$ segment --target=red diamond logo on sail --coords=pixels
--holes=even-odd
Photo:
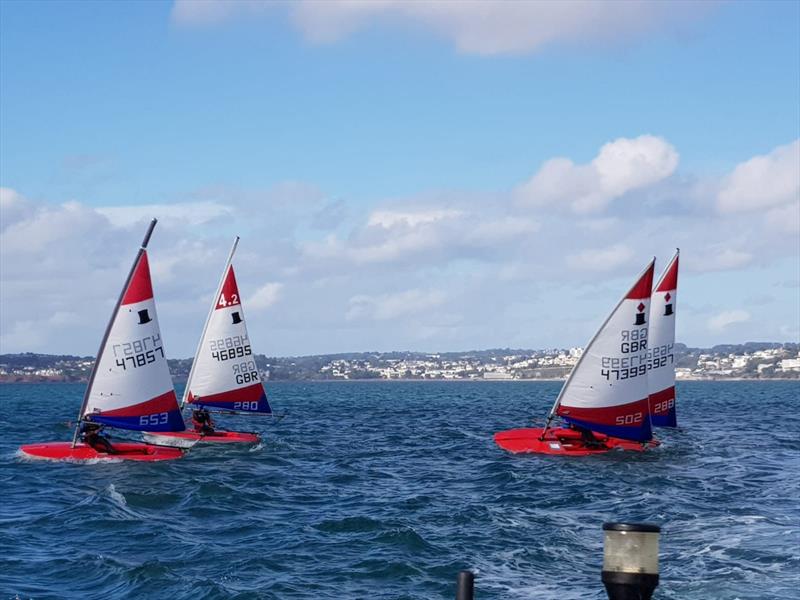
[[[638,311],[641,312],[646,308],[644,304],[640,302],[640,303],[637,307]]]
[[[668,292],[665,296],[665,301],[669,302],[670,298],[671,300],[671,296]]]

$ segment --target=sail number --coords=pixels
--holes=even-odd
[[[640,412],[617,416],[615,421],[616,425],[632,425],[637,424],[642,422],[644,413]]]
[[[656,369],[674,363],[673,344],[666,344],[651,349],[647,351],[648,367],[650,369]]]
[[[623,380],[644,375],[650,370],[660,368],[673,363],[674,358],[672,354],[664,356],[651,358],[649,352],[646,358],[639,357],[619,358],[603,357],[602,362],[601,375],[607,379]],[[631,366],[636,358],[641,364]]]
[[[622,380],[633,378],[644,375],[650,370],[663,367],[674,362],[673,344],[667,344],[647,349],[647,328],[639,330],[622,331],[621,352],[625,354],[635,352],[641,352],[630,356],[616,357],[602,356],[601,361],[601,375],[607,379]]]
[[[223,361],[236,358],[240,358],[251,355],[251,349],[249,345],[248,346],[232,348],[215,352],[212,352],[212,357],[219,361]]]
[[[167,424],[169,415],[167,411],[159,413],[141,416],[139,420],[139,426],[150,426]]]
[[[213,339],[209,341],[212,357],[219,361],[224,361],[237,358],[240,358],[251,355],[251,348],[249,344],[248,336],[235,335],[229,337],[217,339]]]
[[[613,374],[615,380],[623,380],[640,376],[646,374],[648,367],[645,363],[636,367],[616,369],[601,369],[601,375],[605,377],[608,381]]]
[[[668,364],[672,364],[673,360],[673,356],[671,353],[670,355],[661,357],[656,357],[651,359],[648,364],[648,369],[655,369],[663,367]]]
[[[232,365],[232,370],[235,376],[236,383],[241,384],[255,382],[259,382],[259,377],[257,367],[254,361],[251,360]]]
[[[653,407],[653,414],[661,414],[669,412],[674,406],[675,399],[671,397],[671,399],[660,402],[655,403]]]
[[[251,411],[258,411],[258,401],[245,401],[243,402],[234,402],[233,408],[234,410]]]
[[[132,368],[141,367],[156,361],[156,352],[160,352],[162,358],[164,357],[163,348],[159,347],[154,350],[148,351],[132,356],[116,359],[116,365],[121,367],[125,370],[127,370],[126,361],[130,361]]]
[[[141,339],[114,345],[112,347],[117,366],[127,370],[128,366],[132,368],[142,367],[148,364],[156,362],[158,352],[163,360],[164,354],[163,347],[160,345],[161,341],[160,335],[151,335]]]
[[[230,299],[226,299],[225,294],[221,292],[218,303],[218,306],[223,307],[231,306],[239,304],[238,295],[232,293]]]
[[[621,342],[620,349],[621,353],[625,354],[642,351],[647,349],[647,340],[648,328],[645,328],[629,330],[623,330],[621,333]]]

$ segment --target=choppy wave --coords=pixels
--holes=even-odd
[[[575,458],[506,455],[491,442],[494,431],[524,425],[547,412],[559,387],[557,383],[390,383],[272,384],[272,402],[291,415],[279,422],[223,416],[218,419],[233,428],[262,427],[263,442],[253,447],[196,446],[181,460],[161,463],[101,462],[89,465],[24,460],[15,453],[21,443],[65,439],[70,433],[62,424],[81,402],[81,385],[12,385],[0,387],[4,418],[0,425],[0,598],[73,598],[100,597],[385,599],[453,597],[456,572],[466,567],[475,571],[479,599],[531,598],[576,599],[606,598],[599,579],[604,520],[650,521],[662,524],[661,583],[655,598],[743,600],[796,597],[800,584],[800,483],[800,423],[795,406],[799,390],[796,383],[687,383],[679,386],[679,430],[659,432],[664,444],[654,452]]]

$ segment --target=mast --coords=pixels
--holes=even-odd
[[[621,305],[631,292],[633,285],[618,302],[589,341],[577,363],[570,373],[554,403],[547,417],[546,423],[539,440],[543,441],[563,397],[568,388],[573,376],[577,371],[585,357],[587,356],[592,345]],[[651,269],[655,261],[655,256],[639,275],[636,280],[635,286],[649,269]]]
[[[224,268],[206,320],[203,328],[193,360],[192,364],[180,405],[181,409],[185,408],[190,390],[190,386],[198,359],[210,320],[219,301],[219,297],[223,286],[236,249],[240,238],[236,235]]]
[[[145,251],[157,221],[154,217],[149,225],[142,243],[123,286],[102,338],[90,376],[79,413],[72,442],[73,449],[77,442],[84,411],[88,402],[99,364],[114,322],[118,313],[123,299],[142,255]]]

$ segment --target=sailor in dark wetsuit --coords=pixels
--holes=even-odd
[[[590,430],[570,422],[569,428],[580,433],[583,444],[588,448],[594,448],[603,446],[603,442],[595,437],[594,433]]]
[[[81,436],[84,443],[100,453],[117,454],[116,450],[108,439],[101,434],[103,426],[99,424],[87,421],[83,421],[81,425]]]
[[[192,422],[196,432],[206,435],[213,435],[215,431],[214,428],[214,423],[208,410],[204,408],[200,408],[193,411],[192,416]]]

